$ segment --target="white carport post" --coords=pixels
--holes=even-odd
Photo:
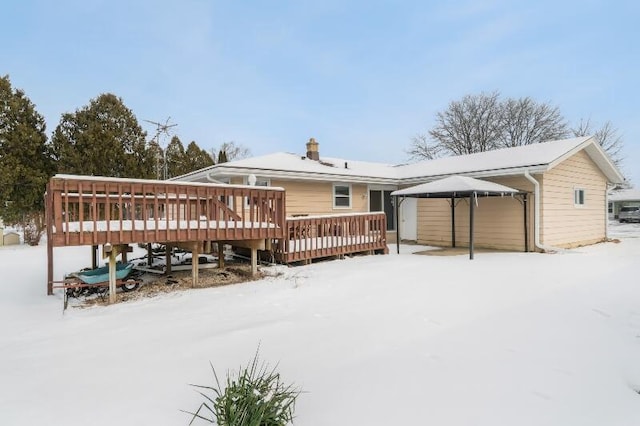
[[[455,198],[453,195],[450,199],[451,207],[451,230],[452,248],[456,248],[455,222]]]
[[[451,201],[451,216],[452,222],[451,226],[452,242],[452,246],[456,246],[455,229],[455,199],[468,197],[470,210],[469,219],[469,254],[471,261],[474,257],[474,211],[477,203],[478,193],[488,196],[503,196],[506,194],[518,194],[518,190],[503,185],[463,176],[457,176],[453,175],[439,180],[417,185],[416,186],[392,192],[392,195],[396,197],[403,196],[422,198],[449,198]],[[399,241],[398,243],[398,253],[399,251]]]
[[[397,254],[401,253],[400,252],[400,227],[399,212],[399,208],[400,200],[399,196],[394,196],[395,202],[395,211],[396,233],[396,238]]]

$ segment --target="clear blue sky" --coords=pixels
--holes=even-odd
[[[193,140],[206,149],[233,140],[250,148],[255,155],[284,151],[302,153],[309,136],[319,140],[321,155],[393,163],[404,162],[411,137],[432,127],[436,113],[464,95],[497,90],[505,97],[528,96],[557,106],[572,124],[584,116],[597,125],[609,119],[624,137],[626,159],[624,170],[634,183],[640,186],[640,121],[637,110],[640,97],[640,2],[631,1],[513,1],[501,0],[454,2],[406,1],[224,1],[16,0],[7,0],[2,7],[0,74],[9,74],[14,87],[23,88],[46,119],[49,133],[58,123],[62,113],[76,110],[104,91],[117,94],[130,107],[151,136],[154,128],[142,120],[163,121],[170,116],[183,143]]]

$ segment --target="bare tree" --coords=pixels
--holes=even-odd
[[[526,145],[560,139],[567,137],[569,133],[568,126],[558,108],[545,103],[538,103],[529,97],[515,99],[508,99],[502,102],[500,111],[501,129],[498,145],[500,147],[512,147]]]
[[[251,152],[250,149],[234,141],[230,141],[228,142],[224,142],[219,148],[215,148],[211,149],[211,154],[213,158],[217,158],[219,153],[223,152],[227,154],[226,155],[227,161],[239,160],[251,156]]]
[[[436,117],[436,125],[429,133],[435,147],[428,147],[427,152],[452,154],[459,155],[485,151],[496,148],[496,142],[500,132],[499,121],[500,108],[498,91],[488,94],[482,93],[478,95],[466,95],[459,101],[452,101],[444,112],[437,112]],[[426,138],[418,138],[414,143],[422,141],[426,141]]]
[[[622,163],[624,159],[622,149],[623,151],[623,141],[622,136],[618,134],[618,129],[614,127],[610,121],[606,121],[599,129],[593,130],[590,119],[581,119],[577,126],[571,130],[575,137],[586,136],[593,136],[608,155],[616,166],[621,167]]]
[[[459,155],[542,142],[566,137],[569,133],[568,126],[558,108],[546,103],[539,103],[528,97],[516,99],[510,98],[502,101],[498,92],[493,92],[489,94],[466,95],[459,101],[452,101],[446,110],[436,114],[436,125],[428,132],[429,138],[425,135],[418,135],[413,138],[408,153],[413,159],[430,159],[445,155]]]
[[[410,156],[411,159],[419,160],[430,159],[434,159],[439,157],[441,150],[440,146],[434,143],[430,143],[426,134],[416,134],[412,139],[412,144],[407,152]]]

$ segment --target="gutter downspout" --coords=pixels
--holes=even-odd
[[[530,175],[528,170],[524,170],[524,177],[534,185],[534,243],[535,247],[539,249],[543,252],[556,252],[562,250],[558,248],[541,244],[540,239],[540,217],[541,213],[540,196],[540,185],[538,181]]]
[[[605,186],[605,241],[609,241],[609,190],[615,188],[616,186],[617,185],[613,184],[607,182]],[[615,208],[614,210],[613,208],[614,212],[615,214]]]

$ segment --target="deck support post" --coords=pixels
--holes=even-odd
[[[252,247],[251,250],[251,276],[254,277],[257,275],[257,256],[258,258],[257,248]]]
[[[114,246],[109,254],[109,304],[112,304],[116,302],[116,261],[117,251]]]
[[[50,236],[48,234],[47,243],[47,295],[53,295],[53,277],[54,273],[53,256],[53,243]]]
[[[44,195],[45,207],[46,235],[47,237],[47,295],[53,295],[53,281],[54,275],[53,252],[54,243],[53,240],[53,204],[53,195],[51,187],[51,183],[48,183],[46,187],[45,197]]]
[[[218,261],[218,268],[222,270],[225,266],[224,255],[224,242],[219,242],[217,243]]]
[[[199,242],[193,242],[192,245],[192,288],[197,287],[199,276]]]
[[[92,245],[91,250],[92,255],[91,257],[91,261],[92,269],[96,269],[98,267],[97,256],[98,249],[98,245]]]
[[[168,242],[166,243],[165,244],[165,274],[168,274],[167,275],[172,273],[172,254],[171,256],[172,251],[172,247]]]
[[[270,249],[270,242],[264,239],[252,239],[250,240],[236,240],[232,242],[233,246],[241,247],[245,248],[250,249],[251,253],[251,275],[255,277],[257,274],[258,254],[258,250],[266,250]]]

